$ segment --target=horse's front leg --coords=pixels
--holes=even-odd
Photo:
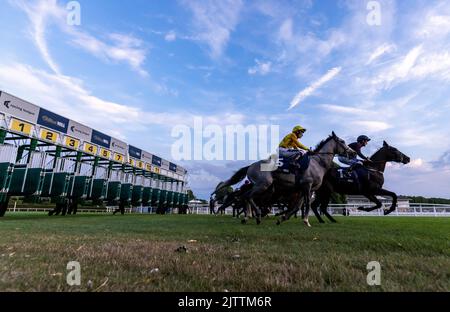
[[[309,183],[305,185],[303,189],[304,191],[302,192],[304,196],[304,205],[305,209],[303,222],[307,227],[311,227],[310,223],[309,222],[310,202],[311,196],[311,186]]]
[[[321,202],[320,198],[317,198],[312,202],[311,207],[312,210],[319,222],[320,223],[325,223],[325,222],[321,217],[319,213],[317,208],[320,206],[321,206],[322,202]]]
[[[389,210],[385,210],[384,213],[384,215],[388,215],[392,212],[395,211],[397,204],[397,195],[394,193],[390,191],[383,189],[382,189],[377,192],[380,195],[384,195],[392,197],[392,204]]]
[[[374,195],[363,194],[365,195],[364,196],[370,200],[372,202],[376,204],[376,206],[368,208],[361,207],[357,207],[359,208],[357,209],[362,211],[369,212],[378,209],[382,207],[382,204],[380,200]]]

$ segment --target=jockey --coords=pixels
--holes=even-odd
[[[361,149],[362,148],[366,146],[371,139],[365,135],[362,135],[358,137],[357,142],[352,143],[348,145],[349,147],[353,149],[362,160],[366,161],[370,161],[370,159],[364,155],[362,154]],[[340,162],[351,166],[349,167],[352,168],[356,165],[363,165],[363,163],[361,160],[357,159],[356,154],[354,158],[348,158],[343,156],[339,156],[338,158]]]
[[[310,149],[301,143],[300,144],[299,139],[303,137],[304,134],[307,130],[301,126],[298,126],[294,127],[292,132],[285,136],[279,145],[279,148],[284,149],[297,149],[303,152],[302,155],[306,151],[310,151]]]

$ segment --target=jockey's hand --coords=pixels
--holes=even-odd
[[[367,166],[368,165],[372,165],[373,163],[374,162],[369,159],[367,159],[363,161],[363,165]]]

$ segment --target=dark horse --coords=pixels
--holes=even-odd
[[[335,155],[345,155],[350,158],[356,153],[346,145],[345,142],[333,132],[328,138],[319,143],[310,159],[309,166],[303,170],[298,180],[294,174],[289,174],[278,172],[273,158],[257,162],[249,166],[240,169],[228,180],[219,184],[216,188],[215,193],[226,187],[236,184],[242,180],[247,176],[249,181],[253,183],[252,189],[246,193],[244,199],[246,203],[245,215],[243,223],[246,223],[252,208],[256,213],[256,221],[259,225],[261,221],[261,210],[255,202],[255,199],[262,197],[266,192],[271,190],[273,185],[275,189],[284,190],[291,193],[298,191],[302,194],[298,201],[299,206],[302,203],[301,198],[303,198],[305,207],[304,221],[305,225],[310,226],[308,218],[310,207],[310,200],[312,192],[317,190],[322,183],[323,177],[332,165],[332,160]]]
[[[392,204],[390,209],[384,211],[385,216],[396,210],[397,200],[397,195],[390,191],[383,189],[384,179],[384,173],[387,162],[396,162],[406,164],[410,163],[410,158],[394,147],[390,146],[385,142],[383,142],[383,147],[378,150],[374,155],[370,157],[370,161],[365,163],[365,166],[357,166],[354,170],[357,175],[353,182],[346,182],[346,180],[340,178],[340,168],[334,168],[330,169],[325,176],[322,185],[316,192],[316,198],[311,207],[313,211],[320,223],[324,223],[317,210],[319,206],[322,213],[332,222],[337,222],[327,211],[331,195],[334,192],[351,195],[362,195],[377,205],[369,208],[359,207],[358,210],[369,212],[382,207],[382,204],[376,195],[386,195],[392,197]]]

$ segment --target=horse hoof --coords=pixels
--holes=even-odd
[[[247,222],[244,218],[242,221],[241,219],[241,224],[246,224]]]
[[[276,225],[281,225],[281,224],[280,220],[277,220]]]
[[[395,210],[385,210],[384,213],[385,216],[388,215],[394,211]]]
[[[257,219],[256,221],[257,225],[260,225],[261,224],[261,220]]]
[[[305,226],[310,227],[311,227],[310,223],[308,221],[304,221]]]
[[[362,211],[367,211],[366,208],[362,207],[358,207],[357,210]]]

